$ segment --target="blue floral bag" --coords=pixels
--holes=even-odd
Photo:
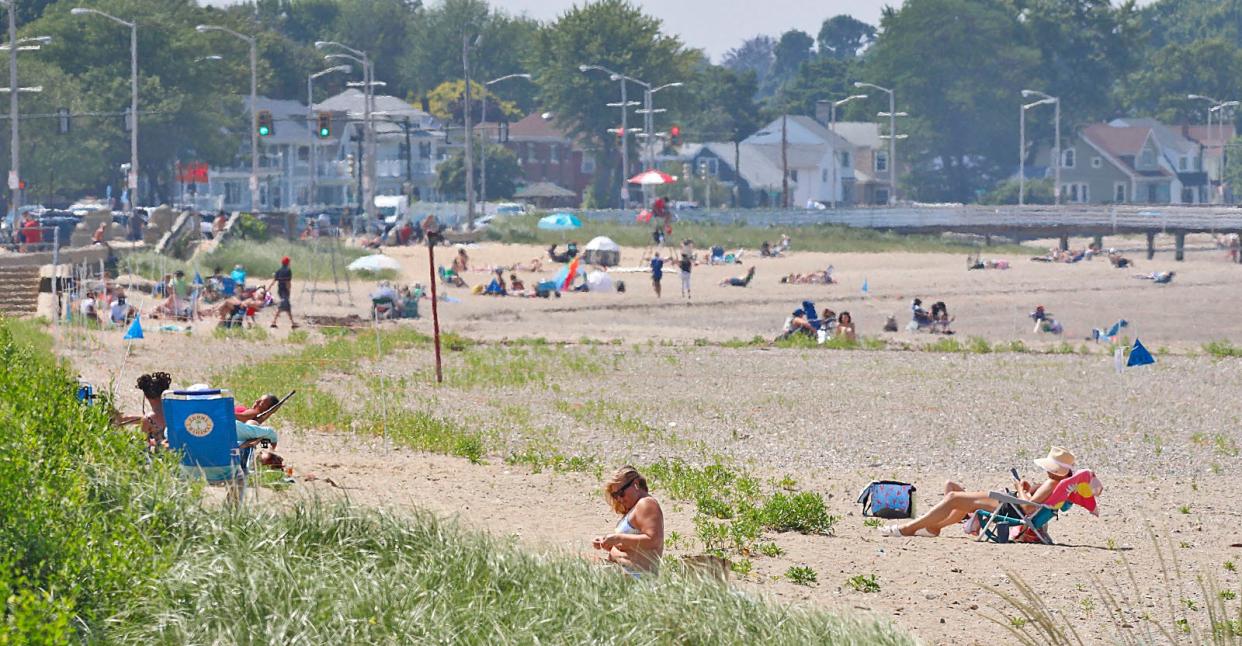
[[[900,519],[912,517],[913,501],[913,493],[917,490],[912,484],[893,481],[872,481],[861,492],[857,502],[863,505],[863,515],[889,519]]]

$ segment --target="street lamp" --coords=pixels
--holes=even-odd
[[[199,25],[194,29],[200,33],[215,31],[223,32],[233,36],[247,43],[249,47],[250,69],[250,123],[251,147],[251,172],[249,180],[249,186],[251,197],[251,212],[258,212],[260,208],[258,170],[259,162],[257,120],[257,41],[255,37],[244,35],[224,27],[212,25]]]
[[[1053,149],[1054,169],[1054,205],[1061,205],[1061,168],[1063,164],[1060,145],[1061,141],[1060,116],[1061,108],[1060,98],[1049,95],[1043,92],[1025,89],[1020,92],[1023,97],[1030,98],[1038,98],[1045,102],[1052,102],[1054,106],[1054,125],[1055,137]]]
[[[1020,127],[1019,192],[1018,202],[1019,206],[1024,206],[1025,192],[1025,115],[1027,110],[1045,104],[1053,103],[1053,100],[1045,98],[1028,104],[1024,104],[1020,106]]]
[[[361,64],[363,72],[362,86],[364,97],[364,108],[363,112],[365,153],[363,161],[362,188],[363,210],[369,216],[374,214],[375,167],[374,130],[372,121],[373,101],[374,71],[370,59],[366,52],[348,46],[336,41],[316,41],[314,45],[316,49],[338,48],[349,54],[327,54],[324,60],[351,60]]]
[[[666,110],[654,108],[654,95],[664,89],[684,86],[684,82],[671,82],[653,88],[637,79],[629,79],[647,88],[644,98],[646,105],[640,112],[645,115],[644,127],[645,131],[645,142],[648,154],[648,168],[655,168],[655,152],[653,145],[656,135],[654,125],[654,115]]]
[[[889,204],[895,203],[897,187],[896,178],[896,164],[895,141],[906,136],[898,136],[896,132],[896,116],[908,116],[903,113],[897,113],[895,107],[895,95],[894,90],[869,83],[855,81],[854,88],[870,88],[887,93],[889,100],[889,112],[880,114],[888,116],[890,123],[889,135],[883,138],[889,138],[889,157],[888,161],[890,180],[890,187]]]
[[[480,190],[480,202],[483,215],[486,215],[487,191],[486,185],[487,165],[487,144],[485,140],[481,148],[481,167]],[[481,109],[481,119],[486,124],[487,94],[486,88],[503,81],[518,78],[522,78],[528,80],[532,80],[532,75],[528,73],[515,73],[499,77],[490,81],[484,83],[485,90],[481,99],[482,104]],[[407,151],[407,155],[412,155],[412,151]],[[486,137],[486,128],[484,131],[484,137]]]
[[[18,96],[21,91],[42,91],[41,85],[38,90],[18,87],[16,55],[18,51],[33,51],[41,45],[51,42],[51,37],[42,37],[18,39],[16,33],[15,0],[8,0],[3,3],[7,6],[9,39],[9,77],[11,140],[10,144],[11,162],[8,185],[11,190],[14,218],[23,204],[20,176],[20,147],[18,101]],[[24,47],[21,43],[35,43]]]
[[[308,187],[308,206],[313,206],[316,201],[317,165],[317,140],[319,135],[312,126],[315,121],[315,114],[313,100],[313,80],[335,72],[351,73],[352,69],[351,65],[337,65],[309,75],[307,81],[307,106],[308,114],[307,129],[309,137],[309,161],[310,165]]]
[[[840,100],[835,101],[830,104],[830,129],[835,135],[836,117],[837,109],[855,100],[859,100],[868,98],[867,94],[855,94]],[[831,205],[834,210],[837,206],[837,192],[838,180],[839,154],[834,151],[833,162],[833,169],[831,193]]]
[[[127,187],[129,191],[129,216],[133,219],[137,200],[139,167],[138,160],[138,82],[137,35],[136,22],[127,21],[95,9],[80,7],[70,9],[71,16],[96,15],[112,21],[130,29],[131,51],[131,104],[130,108],[131,152],[130,168],[127,179]]]
[[[578,69],[584,73],[594,70],[607,73],[613,78],[620,79],[621,91],[621,102],[617,104],[607,104],[611,107],[618,106],[622,109],[622,121],[620,130],[622,159],[621,198],[623,208],[628,209],[629,200],[627,183],[629,170],[628,161],[628,110],[630,103],[627,97],[627,87],[623,76],[605,67],[597,65],[582,65]]]

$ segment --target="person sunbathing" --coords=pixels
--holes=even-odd
[[[817,331],[808,318],[804,310],[798,309],[793,312],[790,318],[787,319],[782,334],[777,337],[777,341],[788,339],[797,334],[805,334],[813,338],[817,336]]]
[[[526,288],[523,281],[520,280],[516,273],[510,273],[510,284],[509,288],[511,292],[521,293],[525,292]]]
[[[1131,268],[1135,266],[1131,260],[1123,256],[1114,249],[1109,249],[1108,258],[1112,267],[1119,269]]]
[[[720,286],[747,287],[755,275],[755,266],[751,265],[744,277],[732,277],[721,281]]]
[[[537,257],[526,263],[520,263],[514,266],[514,270],[518,270],[523,271],[537,273],[542,271],[542,260]]]
[[[269,393],[261,396],[250,406],[239,405],[235,407],[235,416],[238,421],[261,423],[265,413],[274,407],[279,400],[275,395]]]
[[[171,376],[163,371],[140,375],[135,386],[142,392],[152,411],[139,416],[126,416],[114,419],[118,426],[140,423],[141,429],[145,435],[149,449],[167,446],[166,433],[166,422],[162,402],[162,394],[171,386]]]
[[[843,311],[836,318],[835,337],[844,339],[852,343],[856,341],[856,331],[852,316],[848,311]]]
[[[966,491],[962,485],[949,480],[945,485],[943,499],[921,516],[905,524],[892,524],[880,528],[881,535],[888,537],[938,536],[943,529],[962,522],[977,510],[985,510],[994,513],[1000,506],[999,502],[989,497],[989,491]],[[1017,496],[1032,503],[1041,503],[1049,497],[1058,482],[1072,476],[1074,472],[1075,456],[1064,448],[1053,446],[1047,457],[1033,460],[1047,475],[1047,480],[1036,487],[1026,480],[1020,480]],[[1035,505],[1023,506],[1026,512],[1035,510]]]
[[[1148,274],[1135,274],[1133,278],[1146,280],[1150,280],[1157,284],[1167,284],[1171,282],[1175,274],[1172,270],[1165,272],[1152,272]]]
[[[622,517],[612,533],[596,537],[592,540],[592,548],[606,552],[601,560],[618,564],[628,574],[636,578],[657,572],[664,549],[664,519],[662,509],[658,501],[650,495],[646,479],[633,467],[628,465],[620,468],[604,486],[604,496],[610,507]]]
[[[930,313],[931,322],[930,331],[934,333],[953,334],[950,325],[955,319],[948,314],[947,305],[942,301],[938,301],[932,305]]]

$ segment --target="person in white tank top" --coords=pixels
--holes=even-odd
[[[645,478],[633,467],[627,465],[618,470],[604,487],[604,494],[611,507],[622,517],[612,533],[594,538],[591,543],[594,548],[606,552],[602,559],[619,565],[628,573],[636,577],[643,574],[656,572],[664,547],[664,522],[662,510],[658,501],[650,495]]]

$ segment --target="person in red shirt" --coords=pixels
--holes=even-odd
[[[42,232],[37,221],[31,216],[27,215],[22,225],[23,238],[26,245],[26,250],[31,252],[33,245],[39,245],[42,241]]]

